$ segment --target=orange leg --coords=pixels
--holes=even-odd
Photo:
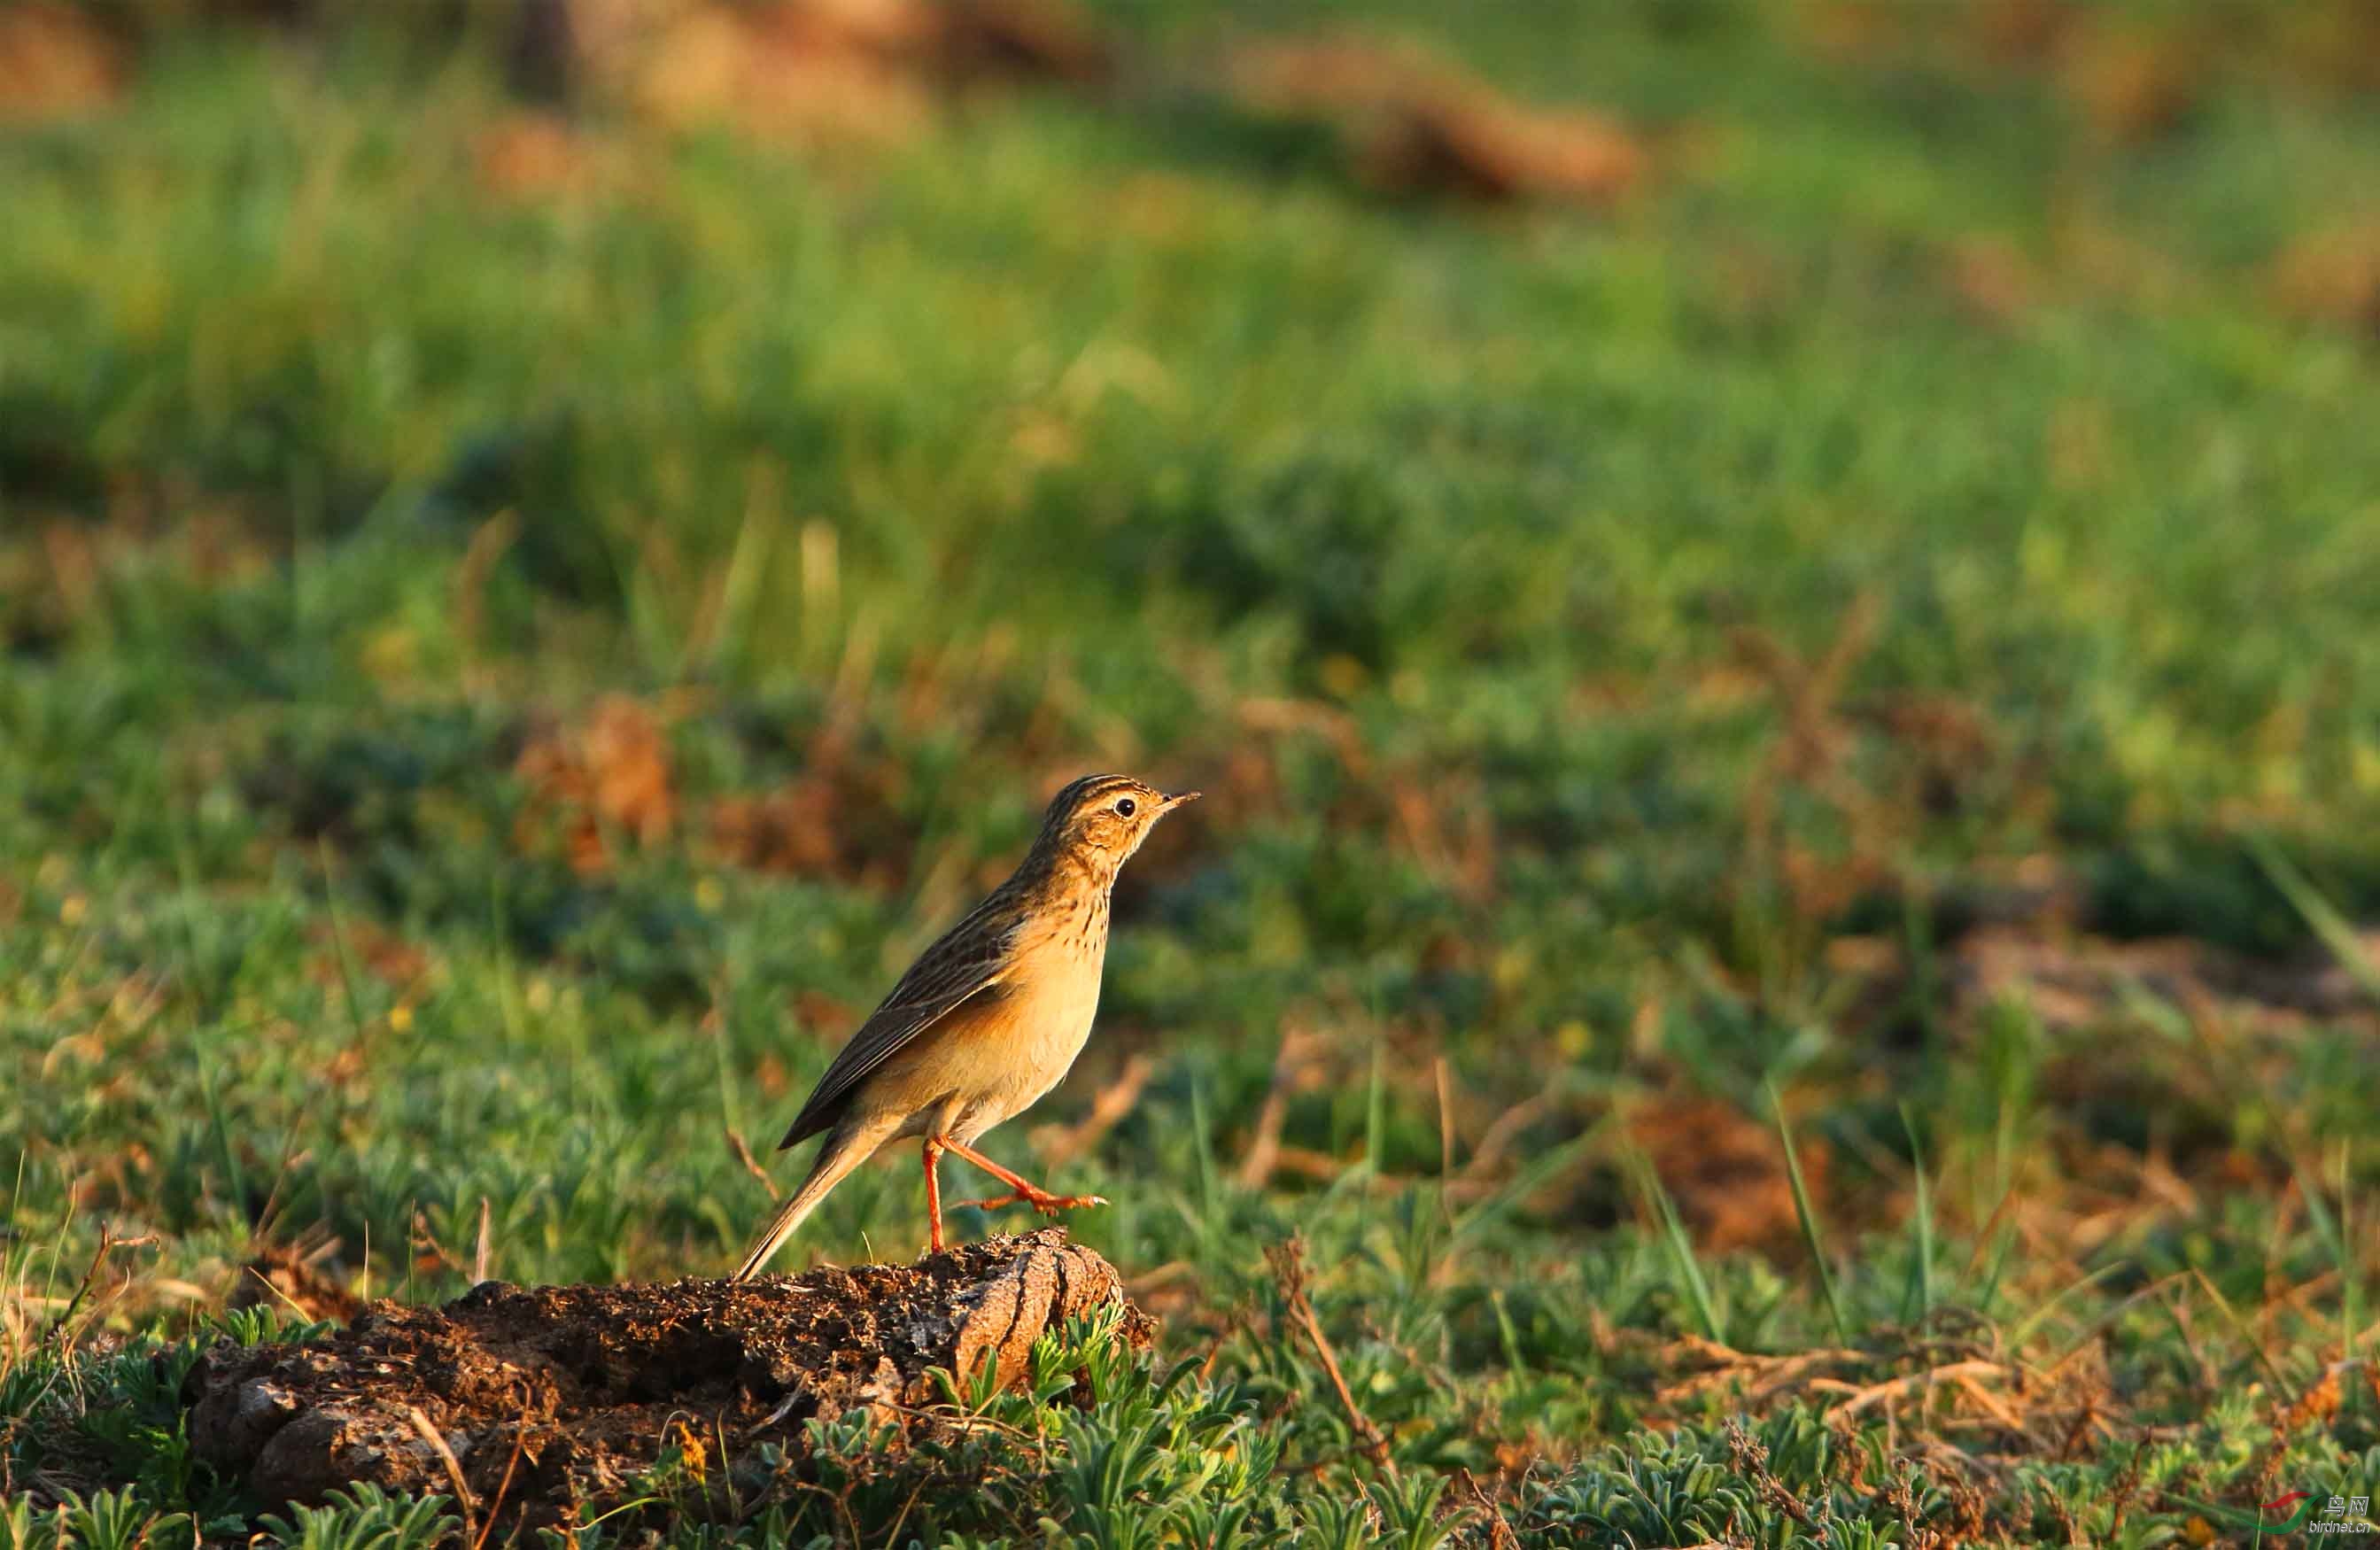
[[[1041,1214],[1052,1216],[1062,1210],[1107,1205],[1107,1200],[1097,1195],[1058,1196],[1043,1190],[967,1145],[944,1136],[938,1139],[941,1146],[978,1167],[1009,1187],[1012,1193],[999,1197],[965,1204],[990,1210],[1018,1203],[1024,1203]]]
[[[923,1143],[923,1158],[926,1184],[927,1206],[929,1218],[930,1252],[940,1253],[944,1247],[938,1174],[938,1166],[945,1143],[929,1135]]]

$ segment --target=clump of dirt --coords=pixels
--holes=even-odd
[[[1716,1253],[1753,1247],[1777,1255],[1797,1252],[1801,1224],[1777,1131],[1733,1105],[1715,1097],[1670,1097],[1633,1116],[1627,1127],[1630,1139],[1645,1152],[1699,1245]],[[1797,1154],[1810,1191],[1823,1200],[1831,1159],[1829,1148],[1815,1135],[1796,1137]]]
[[[1245,45],[1228,62],[1228,87],[1243,107],[1266,115],[1315,120],[1333,127],[1351,152],[1354,170],[1365,182],[1390,193],[1447,193],[1488,202],[1543,200],[1600,206],[1613,203],[1646,182],[1652,160],[1644,142],[1621,124],[1597,113],[1534,107],[1508,98],[1468,72],[1417,50],[1350,34]]]
[[[2367,220],[2356,224],[2322,229],[2296,240],[2274,262],[2276,287],[2283,306],[2296,315],[2313,321],[2336,324],[2374,345],[2380,345],[2380,222]]]
[[[1007,82],[1053,81],[1087,89],[1107,82],[1117,67],[1117,43],[1091,15],[1064,0],[532,0],[521,6],[509,60],[516,81],[542,94],[617,103],[648,122],[677,129],[725,124],[768,139],[832,150],[905,142],[933,125],[942,103],[980,87]]]
[[[2123,1014],[2137,1000],[2165,1003],[2187,1014],[2211,1011],[2260,1028],[2289,1033],[2312,1021],[2346,1022],[2367,1014],[2369,995],[2354,973],[2338,963],[2260,962],[2202,940],[2179,937],[2120,939],[2036,921],[1975,926],[1942,944],[1932,970],[1947,1017],[1956,1026],[1973,1025],[2001,1000],[2021,1001],[2046,1028],[2088,1029]],[[1902,945],[1878,936],[1844,936],[1828,943],[1828,966],[1862,987],[1849,1022],[1866,1024],[1908,997],[1912,972]],[[2380,932],[2363,932],[2356,943],[2367,956],[2380,952]]]
[[[439,1309],[375,1302],[335,1337],[299,1344],[215,1348],[192,1371],[182,1394],[198,1456],[267,1502],[318,1502],[333,1488],[365,1481],[391,1491],[465,1492],[466,1508],[548,1524],[616,1491],[654,1462],[682,1425],[735,1453],[770,1438],[794,1447],[808,1417],[874,1407],[892,1416],[934,1399],[929,1368],[972,1374],[989,1360],[1005,1383],[1026,1373],[1034,1338],[1070,1316],[1123,1306],[1127,1338],[1145,1347],[1154,1323],[1127,1303],[1114,1268],[1054,1229],[960,1247],[907,1265],[859,1265],[741,1283],[691,1279],[653,1286],[518,1288],[491,1281]]]
[[[540,851],[556,829],[572,867],[582,876],[598,876],[612,868],[615,849],[625,842],[649,848],[667,839],[675,822],[679,806],[665,716],[626,696],[614,695],[603,698],[582,722],[531,738],[516,761],[515,773],[529,786],[529,796],[516,823],[515,844],[523,851]]]
[[[269,1246],[244,1265],[225,1302],[233,1309],[269,1304],[290,1308],[308,1319],[350,1323],[366,1310],[364,1302],[322,1268],[320,1263],[339,1247],[337,1240],[332,1239],[309,1246]]]
[[[0,122],[41,122],[89,114],[105,106],[121,93],[126,78],[126,63],[120,43],[82,9],[63,4],[0,5]]]
[[[889,890],[905,886],[913,860],[914,829],[899,806],[906,773],[876,752],[862,749],[848,719],[837,715],[806,740],[799,776],[773,791],[724,795],[710,803],[708,855],[725,865],[789,876],[829,876],[869,890]]]

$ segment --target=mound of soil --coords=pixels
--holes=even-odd
[[[861,1265],[740,1283],[690,1279],[655,1286],[518,1288],[491,1281],[439,1309],[374,1302],[336,1336],[301,1344],[215,1348],[193,1369],[182,1394],[197,1454],[268,1502],[318,1502],[333,1488],[363,1480],[394,1491],[468,1492],[467,1508],[547,1523],[623,1487],[681,1432],[735,1454],[771,1437],[795,1447],[807,1418],[865,1407],[912,1407],[935,1399],[928,1368],[973,1373],[988,1359],[1006,1383],[1026,1373],[1034,1338],[1068,1316],[1123,1305],[1131,1339],[1145,1346],[1154,1324],[1126,1302],[1114,1268],[1054,1229],[959,1247],[907,1265]]]

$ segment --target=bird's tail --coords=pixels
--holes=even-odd
[[[741,1281],[754,1278],[837,1183],[875,1151],[883,1138],[880,1133],[861,1133],[840,1126],[830,1132],[804,1181],[778,1209],[755,1241],[731,1279]]]

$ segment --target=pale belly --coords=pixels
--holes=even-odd
[[[1017,976],[1029,988],[1005,996],[972,1014],[965,1007],[929,1031],[894,1060],[908,1069],[893,1080],[917,1107],[897,1134],[924,1134],[939,1131],[965,1144],[1030,1107],[1062,1081],[1087,1043],[1099,1006],[1103,951],[1069,955],[1042,970]]]

